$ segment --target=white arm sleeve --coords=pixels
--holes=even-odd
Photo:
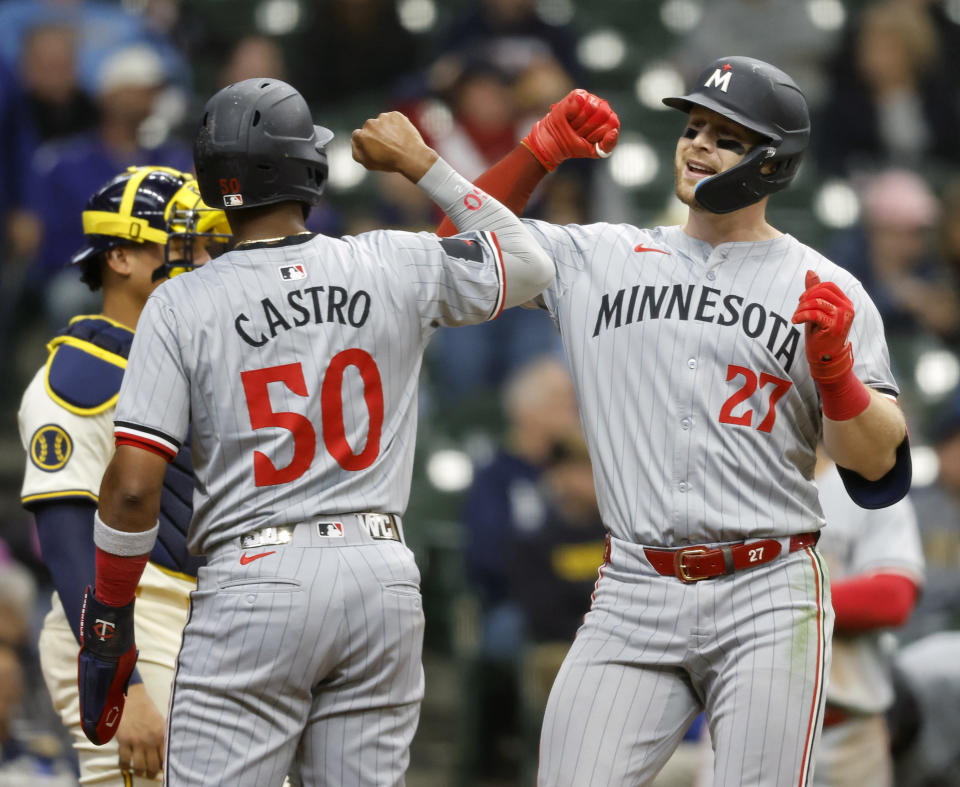
[[[462,177],[443,158],[439,158],[417,184],[446,214],[461,232],[473,230],[494,232],[504,260],[505,285],[504,306],[511,307],[524,303],[543,291],[555,277],[555,268],[552,260],[537,243],[518,218],[509,209]]]

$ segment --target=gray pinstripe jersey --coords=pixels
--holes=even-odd
[[[915,509],[909,496],[888,507],[872,510],[863,509],[850,500],[835,467],[817,476],[820,498],[827,523],[817,547],[826,560],[832,582],[876,572],[903,574],[922,587],[925,565]],[[888,655],[881,646],[879,632],[873,631],[851,636],[833,635],[833,661],[828,688],[828,701],[860,713],[881,713],[892,703],[894,695]],[[879,597],[875,603],[883,604]]]
[[[189,546],[200,553],[250,529],[306,520],[319,514],[359,511],[402,513],[408,501],[416,428],[418,378],[423,350],[437,326],[478,323],[496,316],[503,304],[502,263],[495,243],[487,233],[470,233],[442,240],[431,234],[378,231],[337,239],[322,236],[236,250],[193,272],[165,283],[151,296],[140,319],[117,407],[115,434],[169,453],[184,439],[191,421],[197,484]]]
[[[526,220],[536,240],[557,262],[557,278],[544,294],[544,302],[557,323],[574,376],[604,521],[615,537],[640,544],[669,546],[791,534],[817,529],[824,523],[812,475],[822,426],[818,394],[805,357],[802,327],[791,324],[808,268],[838,285],[854,303],[856,315],[850,334],[857,376],[870,386],[897,395],[879,314],[857,279],[787,234],[770,241],[725,243],[715,247],[686,235],[679,226],[641,229],[626,225],[559,226]]]

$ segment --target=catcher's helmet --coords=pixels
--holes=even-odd
[[[328,166],[324,146],[333,138],[333,132],[323,127],[314,125],[309,107],[300,93],[287,83],[271,78],[253,78],[232,84],[222,89],[207,101],[201,125],[194,144],[194,160],[201,194],[208,203],[230,209],[260,206],[286,201],[297,201],[312,206],[319,202],[327,178]]]
[[[193,175],[169,167],[151,166],[132,166],[103,186],[90,197],[81,217],[87,244],[72,256],[71,263],[87,268],[99,254],[117,246],[152,242],[164,247],[164,264],[153,273],[154,280],[171,276],[193,268],[193,239],[201,236],[225,244],[230,238],[230,229],[223,211],[211,209],[202,201]],[[182,249],[171,250],[169,240],[183,237]]]
[[[791,77],[776,67],[754,58],[735,56],[721,58],[710,64],[699,76],[695,88],[684,96],[663,98],[663,104],[688,113],[694,104],[711,110],[762,135],[765,139],[747,153],[743,160],[728,170],[701,181],[695,191],[695,198],[700,205],[713,213],[728,213],[756,202],[767,195],[786,188],[794,177],[809,140],[810,120],[805,97]]]

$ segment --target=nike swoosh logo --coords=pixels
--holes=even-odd
[[[665,254],[669,254],[669,252],[661,249],[646,247],[641,244],[635,247],[635,252],[655,252]]]
[[[242,565],[246,565],[256,560],[276,553],[275,549],[274,551],[265,552],[249,556],[245,553],[242,554],[240,558],[240,562]]]

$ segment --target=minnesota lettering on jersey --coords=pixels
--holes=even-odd
[[[629,289],[621,289],[612,296],[608,293],[603,294],[597,316],[593,337],[597,337],[601,331],[651,319],[664,319],[693,320],[727,326],[739,325],[745,335],[754,339],[766,336],[765,346],[783,363],[785,371],[789,371],[794,359],[801,335],[799,330],[786,318],[756,302],[744,305],[744,297],[733,294],[725,294],[720,290],[704,286],[675,284],[657,287],[636,285]]]
[[[249,345],[259,347],[276,337],[280,330],[286,331],[309,324],[336,323],[362,328],[370,315],[371,297],[367,291],[361,290],[351,293],[343,287],[331,286],[315,286],[288,291],[282,310],[269,298],[263,298],[261,302],[263,323],[241,312],[237,315],[234,322],[237,333]]]

